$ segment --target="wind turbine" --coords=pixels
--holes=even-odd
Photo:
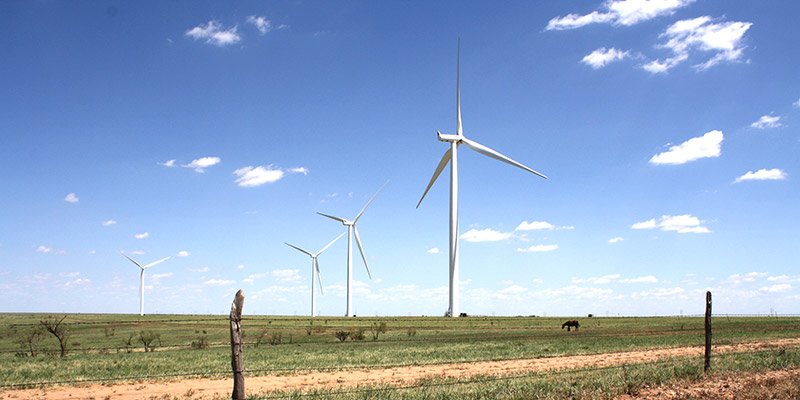
[[[449,300],[448,315],[453,317],[459,316],[459,264],[458,255],[459,251],[458,244],[459,237],[458,216],[458,161],[457,152],[460,143],[481,154],[523,169],[546,179],[546,176],[523,165],[485,146],[463,136],[460,105],[460,40],[459,38],[457,61],[457,125],[455,134],[443,134],[437,130],[438,140],[450,143],[450,149],[445,152],[436,169],[416,208],[418,208],[431,187],[447,164],[450,163],[450,215],[449,238]]]
[[[314,273],[316,269],[316,275],[318,279],[321,293],[323,293],[322,285],[321,280],[321,276],[317,257],[340,238],[347,232],[344,232],[336,238],[327,245],[320,250],[315,254],[293,245],[287,242],[283,242],[287,245],[308,255],[312,258],[312,271],[311,278],[312,282],[311,295],[311,317],[315,317],[315,292]]]
[[[148,268],[160,263],[170,258],[170,256],[143,266],[138,262],[134,260],[124,253],[125,252],[120,251],[121,254],[127,258],[132,262],[141,268],[140,277],[140,316],[143,316],[143,302],[144,292],[143,283],[144,271]]]
[[[363,260],[365,264],[366,270],[371,281],[371,275],[356,226],[356,223],[373,200],[388,183],[388,180],[369,201],[355,218],[355,219],[351,221],[346,219],[317,212],[317,214],[327,217],[340,222],[347,227],[348,244],[347,255],[347,302],[346,317],[352,317],[352,293],[351,289],[352,283],[352,236],[354,235]]]

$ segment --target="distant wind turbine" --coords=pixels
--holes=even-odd
[[[308,255],[312,258],[312,270],[311,279],[312,283],[311,292],[311,317],[315,317],[315,289],[314,276],[316,270],[316,275],[319,282],[320,290],[322,294],[323,291],[321,279],[321,275],[317,257],[340,238],[347,232],[344,232],[316,253],[315,254],[293,245],[287,242],[283,242],[287,245]]]
[[[416,208],[418,208],[431,187],[447,164],[450,163],[450,215],[449,238],[449,306],[447,312],[450,317],[459,317],[459,266],[458,255],[459,251],[458,244],[459,237],[458,216],[458,165],[457,150],[459,145],[463,144],[481,154],[523,169],[546,179],[546,176],[523,165],[489,148],[467,138],[463,136],[460,105],[460,40],[459,38],[457,61],[457,121],[456,134],[443,134],[437,130],[438,140],[450,143],[450,149],[444,154],[435,171]]]
[[[144,271],[148,268],[160,263],[170,258],[170,256],[143,266],[138,262],[134,260],[124,253],[125,252],[120,251],[121,254],[127,258],[141,269],[140,276],[140,316],[143,316],[143,302],[144,292],[143,283]]]
[[[356,226],[357,222],[367,208],[378,194],[388,183],[388,180],[369,201],[355,218],[355,219],[351,221],[346,219],[317,212],[318,214],[340,222],[347,227],[348,242],[347,257],[347,303],[346,316],[349,317],[353,316],[352,309],[352,293],[351,289],[352,283],[352,236],[354,235],[363,260],[365,264],[366,270],[371,281],[371,275]]]

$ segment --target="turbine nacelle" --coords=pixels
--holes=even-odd
[[[437,129],[437,132],[438,140],[444,142],[459,142],[463,140],[465,136],[458,134],[443,134],[439,131]]]

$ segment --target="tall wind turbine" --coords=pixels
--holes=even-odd
[[[312,270],[311,279],[312,283],[311,292],[311,317],[315,317],[315,285],[314,281],[315,269],[316,271],[316,275],[319,282],[320,290],[322,294],[323,292],[321,279],[321,275],[318,262],[317,257],[340,238],[347,232],[344,232],[316,253],[314,255],[310,252],[286,242],[283,242],[287,245],[308,255],[312,258]]]
[[[120,251],[121,254],[127,258],[132,262],[138,266],[139,266],[141,270],[140,275],[140,316],[143,316],[143,302],[144,292],[143,283],[144,271],[148,268],[160,263],[170,258],[170,256],[143,266],[138,262],[127,256],[124,252]]]
[[[352,317],[352,293],[351,289],[352,283],[352,236],[354,235],[368,274],[371,280],[371,275],[356,226],[356,223],[373,200],[388,183],[388,180],[369,201],[357,216],[352,221],[342,218],[324,214],[318,212],[317,214],[327,217],[340,222],[347,227],[348,244],[347,255],[347,304],[346,317]]]
[[[459,317],[459,264],[458,255],[459,251],[458,244],[459,237],[458,216],[458,161],[457,152],[460,143],[481,154],[523,169],[546,179],[546,176],[523,165],[485,146],[463,136],[460,105],[460,40],[459,38],[457,61],[457,125],[455,134],[443,134],[437,130],[438,140],[450,143],[450,149],[445,152],[419,202],[417,209],[427,193],[447,164],[450,163],[450,215],[449,238],[449,305],[447,313],[452,317]]]

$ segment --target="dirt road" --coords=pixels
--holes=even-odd
[[[703,346],[660,349],[601,354],[500,361],[488,361],[364,370],[352,370],[332,372],[315,372],[292,375],[270,376],[247,376],[245,381],[246,393],[260,393],[273,390],[304,390],[314,388],[342,388],[374,384],[400,385],[412,383],[420,379],[434,376],[464,378],[477,375],[492,375],[499,376],[524,372],[535,372],[593,366],[599,367],[628,363],[646,362],[670,357],[694,355],[699,356],[703,354]],[[35,399],[50,400],[73,399],[102,399],[131,400],[160,398],[164,395],[181,398],[191,393],[190,398],[212,398],[216,395],[222,398],[229,398],[232,387],[232,379],[191,379],[140,384],[100,384],[81,387],[60,387],[36,389],[0,391],[0,399]],[[800,338],[773,341],[714,346],[713,353],[738,352],[781,346],[800,346]]]

